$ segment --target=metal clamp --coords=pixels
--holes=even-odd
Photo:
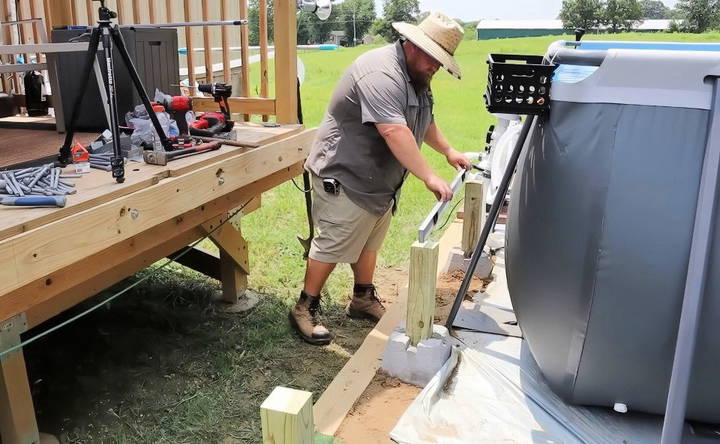
[[[0,323],[0,352],[16,346],[21,343],[20,334],[28,330],[27,318],[25,313],[21,313]],[[10,353],[5,355],[0,356],[0,362],[3,362],[14,354]]]

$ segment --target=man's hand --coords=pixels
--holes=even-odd
[[[453,196],[453,192],[449,185],[443,179],[436,175],[432,174],[425,180],[425,184],[428,189],[435,194],[436,198],[443,201],[448,201],[452,200]]]
[[[464,154],[452,148],[448,150],[446,156],[447,162],[456,169],[461,169],[459,168],[467,169],[471,168],[471,163]]]

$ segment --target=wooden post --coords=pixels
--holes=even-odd
[[[124,0],[116,0],[116,11],[118,16],[117,19],[117,23],[120,24],[126,23],[124,21],[124,3],[123,5]]]
[[[133,10],[132,12],[133,16],[133,22],[140,25],[141,21],[140,10],[140,5],[139,0],[133,0],[131,6]]]
[[[172,23],[174,15],[173,14],[173,1],[171,0],[167,0],[165,1],[166,7],[166,17],[167,23]]]
[[[94,24],[94,8],[93,1],[91,0],[86,0],[86,9],[87,21],[89,26],[93,26]]]
[[[156,17],[156,5],[155,0],[148,0],[149,4],[149,19],[151,24],[153,24],[157,22]]]
[[[461,248],[465,257],[470,257],[478,241],[483,226],[485,221],[484,200],[484,186],[482,182],[478,180],[468,180],[465,184],[464,213],[463,216],[463,230]]]
[[[7,45],[12,44],[11,37],[11,31],[9,26],[2,26],[0,29],[0,43]],[[0,21],[4,22],[11,21],[11,17],[9,15],[9,9],[6,0],[0,0]],[[0,80],[2,78],[3,92],[8,93],[12,93],[11,82],[8,80],[11,75],[0,74]],[[10,55],[4,56],[0,56],[0,61],[6,63],[12,56]]]
[[[287,124],[297,123],[298,104],[297,99],[297,39],[296,0],[275,0],[274,5],[275,82],[276,108],[276,119],[278,123]]]
[[[192,34],[192,28],[187,26],[184,30],[186,38],[187,58],[187,65],[190,95],[192,96],[194,92],[196,80],[195,75],[195,69],[193,51],[194,53]],[[191,21],[190,0],[184,0],[184,21],[186,22]]]
[[[224,82],[228,84],[232,84],[231,74],[230,57],[228,38],[228,30],[226,26],[221,26],[221,33],[222,56],[223,64],[223,72]],[[221,0],[221,20],[224,21],[228,20],[228,7],[227,0]]]
[[[40,43],[39,32],[40,26],[42,26],[42,22],[32,23],[33,39],[33,43]],[[35,0],[30,0],[29,4],[30,8],[30,18],[39,18],[37,14],[37,10]],[[42,62],[40,53],[36,53],[36,59],[38,63]]]
[[[267,0],[259,0],[259,12],[259,35],[260,57],[260,96],[264,98],[268,98],[268,41],[267,18]],[[262,115],[262,121],[268,121],[268,115]]]
[[[210,36],[210,28],[207,26],[203,26],[204,55],[205,67],[205,83],[212,83],[214,80],[214,76],[212,62],[212,46]],[[208,0],[202,0],[202,21],[209,21],[209,9]]]
[[[439,250],[439,243],[430,241],[422,243],[416,241],[411,248],[409,278],[406,326],[406,333],[410,339],[412,345],[416,346],[421,340],[431,337],[434,320],[437,271]]]
[[[249,34],[248,26],[241,26],[239,30],[240,31],[241,49],[241,79],[242,95],[246,97],[250,97],[249,84]],[[239,0],[239,14],[241,18],[248,18],[248,5],[247,0]],[[250,116],[246,114],[242,116],[244,121],[249,121]]]
[[[22,351],[21,349],[0,358],[0,434],[2,441],[11,444],[19,443],[23,444],[38,443],[40,439],[28,380]],[[24,314],[0,323],[0,352],[20,343],[20,334],[27,329],[27,322]]]
[[[73,24],[72,15],[72,0],[53,0],[51,1],[46,1],[47,13],[46,18],[50,25],[49,32],[55,27],[71,25]]]
[[[247,276],[249,272],[248,248],[246,240],[241,235],[239,219],[238,217],[237,228],[231,223],[227,223],[215,231],[212,224],[202,225],[207,232],[211,232],[210,238],[220,251],[220,266],[223,294],[223,301],[230,304],[236,304],[243,295],[244,297],[247,287]]]
[[[314,427],[312,403],[312,393],[278,386],[262,404],[260,409],[263,440],[263,444],[314,444]]]
[[[78,23],[78,17],[76,1],[74,0],[70,0],[70,11],[71,21],[74,25]]]

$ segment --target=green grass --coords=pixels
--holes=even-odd
[[[179,266],[171,265],[109,306],[24,349],[41,429],[60,436],[63,442],[152,443],[243,443],[260,441],[259,405],[277,384],[321,393],[361,342],[371,325],[346,319],[341,310],[352,280],[347,266],[335,273],[327,286],[326,311],[328,324],[337,335],[334,345],[319,348],[308,345],[294,337],[287,324],[287,309],[297,296],[303,280],[304,262],[296,234],[307,235],[303,195],[289,182],[263,195],[263,208],[242,219],[243,232],[249,242],[251,267],[250,287],[264,293],[258,306],[250,312],[234,316],[218,312],[208,298],[219,290],[218,282]],[[482,95],[485,88],[487,54],[492,51],[541,55],[556,37],[462,42],[457,54],[464,75],[460,82],[441,71],[433,82],[436,121],[456,148],[465,151],[481,151],[491,117],[485,110]],[[359,54],[373,47],[360,47],[329,52],[310,51],[299,54],[307,70],[302,96],[306,126],[313,127],[320,123],[329,97],[342,72]],[[400,207],[381,254],[381,265],[403,268],[407,264],[409,248],[415,238],[417,227],[435,202],[419,181],[411,177],[403,190]],[[601,35],[601,39],[719,42],[720,33],[700,35],[639,34]],[[455,174],[442,157],[425,147],[428,162],[448,180]],[[152,272],[153,267],[119,284],[111,293]]]
[[[487,75],[486,56],[491,52],[529,54],[543,54],[551,42],[559,39],[574,40],[572,35],[528,38],[462,42],[456,55],[463,72],[462,80],[456,80],[444,71],[437,74],[432,85],[436,102],[435,119],[453,146],[462,151],[478,151],[483,149],[486,131],[494,119],[485,110],[483,98]],[[306,232],[303,196],[291,183],[264,195],[263,209],[245,219],[244,229],[251,246],[251,259],[256,270],[250,279],[251,286],[293,299],[296,295],[302,282],[304,270],[299,243],[295,239],[295,235]],[[301,51],[299,55],[305,66],[306,78],[301,91],[306,127],[314,127],[320,123],[333,88],[343,72],[358,55],[377,46],[361,46],[354,48],[341,48],[336,51]],[[417,179],[410,177],[403,189],[398,213],[393,222],[380,257],[380,265],[403,266],[407,264],[410,246],[416,236],[416,229],[435,202],[433,197]],[[627,33],[612,35],[589,35],[585,39],[624,40],[720,42],[720,33],[697,34],[650,34]],[[348,294],[351,278],[347,267],[342,267],[327,285],[330,294],[339,299]],[[426,146],[423,150],[432,167],[443,177],[450,180],[454,174],[443,158]],[[270,80],[275,76],[271,68]],[[256,76],[252,84],[258,85]]]

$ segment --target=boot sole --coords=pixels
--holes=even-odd
[[[299,327],[296,320],[292,315],[292,313],[288,313],[288,317],[292,328],[302,339],[309,343],[313,345],[327,345],[331,343],[332,339],[332,334],[329,338],[321,339],[309,337],[303,334]]]
[[[366,312],[358,310],[352,309],[348,306],[345,311],[347,316],[352,319],[357,320],[370,320],[375,322],[376,324],[380,319]]]

